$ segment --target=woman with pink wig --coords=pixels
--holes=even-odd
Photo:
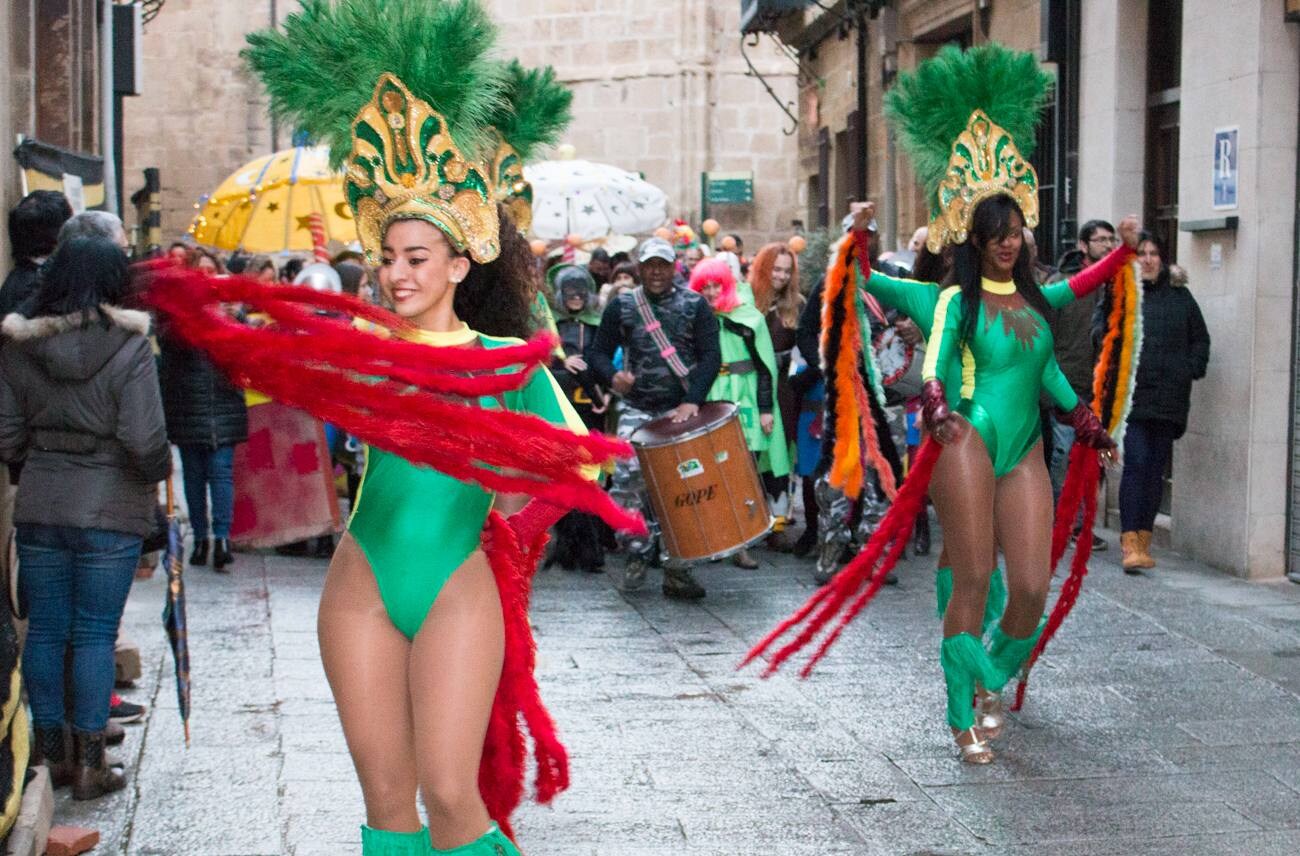
[[[776,406],[777,361],[765,318],[753,305],[740,300],[734,273],[726,262],[716,259],[704,259],[693,267],[689,287],[708,301],[720,321],[721,368],[709,394],[711,400],[729,401],[737,405],[748,448],[755,455],[769,500],[779,497],[786,489],[790,467],[789,453],[779,410]],[[743,549],[732,560],[741,568],[757,568],[757,562]]]

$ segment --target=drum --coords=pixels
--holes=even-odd
[[[762,486],[752,455],[747,448],[736,405],[724,402],[708,402],[693,419],[674,424],[667,415],[642,425],[630,438],[637,454],[655,515],[661,527],[664,547],[672,557],[689,561],[721,558],[736,552],[767,535],[772,523]]]

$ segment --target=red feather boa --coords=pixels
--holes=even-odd
[[[904,550],[916,518],[926,499],[932,473],[942,448],[932,439],[927,439],[921,448],[911,471],[898,491],[894,501],[877,530],[856,557],[831,580],[816,592],[793,614],[775,628],[749,651],[739,667],[743,667],[766,652],[783,634],[801,624],[805,625],[795,638],[776,651],[763,673],[764,678],[774,674],[787,659],[809,644],[825,626],[838,616],[834,626],[801,670],[800,676],[806,678],[851,621],[855,618],[877,593]]]
[[[527,617],[533,576],[548,540],[544,530],[528,544],[521,544],[512,526],[498,512],[492,512],[484,526],[483,542],[502,602],[505,641],[502,673],[490,717],[479,772],[479,790],[490,815],[508,836],[515,838],[509,818],[522,799],[524,788],[526,744],[521,721],[532,737],[536,767],[536,800],[544,805],[569,786],[568,754],[560,741],[553,720],[541,700],[534,672],[537,649]]]
[[[645,532],[641,517],[616,505],[599,485],[583,477],[581,468],[632,454],[627,443],[598,434],[578,435],[531,415],[481,407],[464,400],[497,395],[522,386],[538,365],[548,360],[554,341],[547,335],[519,345],[490,349],[435,347],[357,329],[354,317],[373,323],[383,332],[400,334],[411,329],[410,324],[387,311],[353,297],[290,286],[265,285],[243,277],[213,277],[193,270],[156,264],[146,268],[148,285],[144,302],[164,315],[172,332],[209,355],[238,385],[251,388],[338,426],[367,443],[490,490],[539,496],[557,505],[595,513],[615,528]],[[228,303],[240,303],[271,320],[267,326],[253,327],[234,320],[222,307]]]

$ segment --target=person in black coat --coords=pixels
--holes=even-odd
[[[205,565],[211,548],[214,570],[223,571],[233,560],[228,541],[233,514],[234,498],[233,462],[235,446],[248,439],[248,420],[244,392],[232,384],[204,355],[165,335],[161,340],[160,376],[168,437],[180,450],[185,495],[194,534],[194,549],[189,561],[196,565]],[[221,273],[218,259],[200,250],[196,255],[195,268]],[[209,521],[209,492],[211,496],[211,525]]]
[[[1163,244],[1153,235],[1145,233],[1139,239],[1137,255],[1142,283],[1143,338],[1132,404],[1124,437],[1124,464],[1119,493],[1124,571],[1131,573],[1156,566],[1149,552],[1155,519],[1163,491],[1164,474],[1172,453],[1172,443],[1186,431],[1192,383],[1206,374],[1210,350],[1210,337],[1198,305],[1185,283],[1172,276]]]
[[[14,262],[14,266],[0,287],[0,319],[14,312],[34,295],[39,286],[39,266],[54,252],[61,227],[74,214],[65,195],[59,191],[39,190],[28,194],[9,212],[7,225]]]

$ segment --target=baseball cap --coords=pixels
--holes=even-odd
[[[676,254],[671,244],[662,238],[652,237],[641,244],[637,256],[638,262],[644,262],[654,257],[671,263],[676,261]]]

